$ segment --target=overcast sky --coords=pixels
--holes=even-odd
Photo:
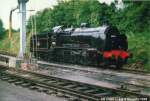
[[[7,28],[8,28],[9,24],[8,19],[9,21],[9,13],[11,9],[16,7],[17,5],[17,1],[19,0],[0,0],[0,20],[1,18],[4,24],[4,27]],[[38,11],[48,7],[52,7],[52,6],[57,4],[57,0],[29,0],[29,2],[27,4],[27,10],[36,10],[33,12],[27,12],[27,19],[33,14]],[[19,16],[18,11],[15,11],[13,14],[13,27],[14,29],[18,29],[19,27],[19,22],[20,24],[19,20]],[[104,2],[104,1],[107,2],[109,5],[111,1],[115,1],[113,0],[99,0],[97,1]]]

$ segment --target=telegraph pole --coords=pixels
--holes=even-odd
[[[26,45],[26,3],[30,0],[18,0],[19,7],[20,17],[20,46],[19,57],[23,58],[25,53]]]

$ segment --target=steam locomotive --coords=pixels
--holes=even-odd
[[[30,42],[30,50],[34,57],[42,60],[47,61],[59,62],[75,64],[88,65],[93,65],[97,66],[101,65],[105,65],[109,66],[114,65],[118,68],[120,68],[126,63],[128,58],[129,58],[130,54],[127,50],[128,50],[128,44],[126,35],[120,33],[116,26],[108,26],[104,25],[99,27],[94,28],[90,28],[85,25],[87,24],[83,24],[78,28],[63,28],[62,26],[58,26],[54,27],[52,32],[50,33],[45,33],[34,35],[31,37]]]

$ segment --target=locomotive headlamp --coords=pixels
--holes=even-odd
[[[40,46],[40,42],[37,42],[37,46]]]
[[[56,44],[56,42],[52,42],[52,45],[55,46]]]

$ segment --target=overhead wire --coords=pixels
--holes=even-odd
[[[36,20],[36,15],[31,15],[30,13],[31,18],[30,22],[31,20],[30,24],[31,22],[31,40],[29,41],[33,41],[31,43],[33,44],[29,44],[32,45],[32,52],[31,54],[30,52],[31,56],[30,58],[33,59],[31,58],[36,58],[38,56],[37,51],[37,33],[36,29],[37,31]],[[32,7],[33,9],[34,7],[34,10],[31,11],[35,11],[35,9],[36,8],[34,4]],[[37,3],[33,3],[35,4]],[[30,46],[30,47],[31,47],[31,46]]]
[[[37,51],[38,47],[37,46],[38,42],[37,39],[38,41],[37,35],[36,22],[36,16],[34,16],[34,27],[35,39],[36,42],[35,43],[36,47],[35,45],[35,51],[36,49],[35,53],[36,51],[35,56],[38,57],[38,52]]]
[[[33,22],[33,16],[31,16],[31,36],[32,37],[30,41],[32,41],[32,51],[33,51],[33,54],[31,54],[31,58],[34,58],[34,55],[35,53],[34,52],[35,52],[34,46],[35,47],[35,43],[34,42],[36,42],[34,41],[34,22]],[[31,44],[30,44],[31,45]],[[30,47],[31,47],[31,46]]]

